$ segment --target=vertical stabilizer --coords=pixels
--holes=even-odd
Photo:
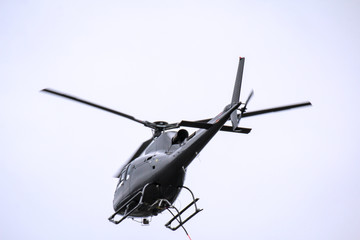
[[[245,58],[240,57],[239,62],[236,78],[233,94],[231,104],[231,107],[239,102],[241,89],[243,72],[244,66]],[[230,118],[232,123],[233,129],[235,129],[238,125],[239,121],[236,110],[231,114]]]

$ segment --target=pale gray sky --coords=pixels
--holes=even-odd
[[[248,106],[252,110],[310,100],[315,107],[243,119],[240,125],[254,128],[250,135],[219,133],[189,168],[186,183],[200,199],[199,204],[205,210],[185,225],[193,239],[360,239],[360,152],[359,148],[360,134],[358,107],[359,99],[360,77],[360,5],[358,1],[157,1],[0,1],[0,142],[1,150],[0,173],[0,239],[187,239],[181,230],[173,232],[162,226],[171,218],[167,212],[155,218],[147,228],[129,220],[117,226],[106,220],[112,213],[112,200],[115,184],[112,174],[133,153],[140,143],[151,136],[151,132],[137,123],[67,100],[39,93],[42,88],[51,87],[150,121],[163,120],[174,122],[184,119],[195,120],[214,116],[230,102],[239,56],[246,56],[242,94],[244,100],[253,88],[256,94]],[[176,204],[183,207],[188,199],[184,193]]]

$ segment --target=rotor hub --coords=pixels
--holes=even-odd
[[[164,121],[155,121],[154,124],[158,127],[164,127],[168,125],[168,122]]]

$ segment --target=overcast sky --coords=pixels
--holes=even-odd
[[[42,88],[49,87],[107,106],[148,121],[164,120],[170,122],[201,119],[215,116],[230,102],[239,56],[246,57],[241,97],[244,101],[252,88],[256,91],[248,110],[284,105],[310,100],[313,107],[243,119],[239,125],[253,129],[249,135],[218,133],[189,168],[185,183],[200,199],[199,206],[205,210],[185,224],[192,239],[317,239],[360,239],[360,233],[360,119],[358,111],[360,83],[360,3],[356,1],[201,1],[50,1],[2,0],[0,4],[0,185],[0,239],[188,239],[182,230],[172,232],[163,226],[171,218],[167,212],[152,219],[150,226],[144,227],[130,219],[116,226],[106,219],[113,213],[112,200],[116,182],[111,176],[151,134],[150,130],[132,121],[77,103],[39,92]],[[190,197],[184,191],[175,205],[184,207]]]

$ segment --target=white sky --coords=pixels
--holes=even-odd
[[[219,133],[209,144],[189,168],[186,183],[200,199],[199,204],[205,210],[185,225],[193,239],[360,239],[360,152],[359,148],[360,134],[358,107],[360,84],[360,5],[358,1],[178,1],[14,1],[2,0],[0,4],[0,140],[1,151],[0,172],[0,239],[187,239],[182,230],[171,232],[163,226],[171,217],[166,213],[154,218],[148,228],[129,220],[117,226],[106,220],[112,213],[112,200],[115,184],[112,174],[136,149],[140,143],[151,136],[150,131],[138,124],[111,114],[56,97],[39,93],[42,88],[51,87],[150,121],[163,120],[170,122],[201,119],[214,116],[230,102],[239,56],[246,56],[242,94],[242,100],[254,88],[255,94],[248,108],[253,110],[310,100],[314,107],[243,119],[240,125],[254,128],[250,135]],[[176,204],[184,206],[188,198],[184,193]]]

